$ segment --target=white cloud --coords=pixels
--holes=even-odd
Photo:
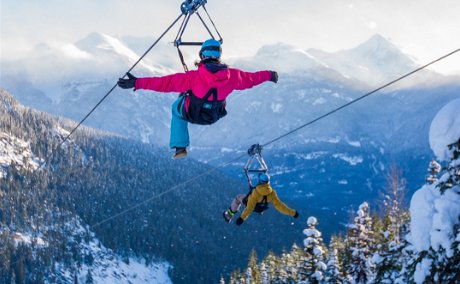
[[[377,23],[373,21],[372,21],[368,23],[368,28],[371,30],[375,30],[377,27]]]
[[[79,49],[76,46],[72,44],[64,44],[61,46],[60,47],[64,54],[72,58],[79,59],[90,59],[92,56],[86,52]]]
[[[224,56],[228,57],[253,55],[261,45],[282,42],[293,45],[303,49],[316,48],[328,51],[335,51],[351,48],[365,41],[375,33],[379,33],[393,41],[422,62],[432,60],[460,46],[460,18],[456,15],[460,8],[460,2],[456,0],[433,1],[429,0],[397,0],[373,1],[355,0],[351,1],[335,0],[314,1],[296,0],[281,2],[277,0],[208,0],[207,8],[224,39]],[[116,36],[126,35],[143,36],[159,36],[180,14],[180,5],[183,1],[162,1],[140,0],[133,1],[115,0],[71,0],[67,1],[51,0],[2,0],[1,31],[1,41],[2,57],[11,55],[15,51],[26,51],[29,45],[55,40],[72,43],[92,32],[98,32]],[[192,18],[186,36],[193,38],[194,33],[203,31],[198,20]],[[165,37],[165,41],[172,41],[177,33],[178,26]],[[459,70],[451,63],[449,68]]]

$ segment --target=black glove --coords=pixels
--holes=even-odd
[[[241,217],[238,217],[237,221],[236,219],[236,225],[240,226],[244,221]]]
[[[137,78],[130,73],[127,73],[128,79],[119,78],[118,83],[117,81],[118,86],[124,89],[128,89],[135,88],[135,85]]]
[[[299,214],[296,210],[294,217],[293,215],[294,218],[298,218],[299,216]]]
[[[270,71],[271,73],[271,77],[270,81],[274,82],[275,83],[279,82],[278,81],[278,73],[275,71]]]

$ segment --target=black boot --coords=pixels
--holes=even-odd
[[[187,152],[185,147],[175,147],[176,151],[175,149],[175,155],[174,153],[173,159],[177,159],[187,156]]]

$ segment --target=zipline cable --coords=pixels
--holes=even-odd
[[[361,96],[360,97],[322,115],[317,118],[310,121],[298,127],[263,144],[262,143],[262,147],[269,145],[301,129],[337,112],[379,91],[397,82],[406,78],[423,69],[456,53],[460,51],[460,47],[459,49],[453,51],[414,70],[392,81]],[[245,153],[219,166],[217,166],[179,184],[172,187],[141,202],[134,205],[91,226],[91,228],[95,228],[124,214],[149,202],[164,195],[177,189],[187,184],[213,172],[225,167],[234,162],[248,155]]]

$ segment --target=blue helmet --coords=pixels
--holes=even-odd
[[[202,43],[202,45],[199,54],[201,58],[212,58],[219,59],[221,56],[222,51],[221,44],[220,42],[214,39],[209,39]]]
[[[270,179],[270,176],[266,173],[260,173],[258,176],[258,182],[262,184],[265,183],[269,183]]]

